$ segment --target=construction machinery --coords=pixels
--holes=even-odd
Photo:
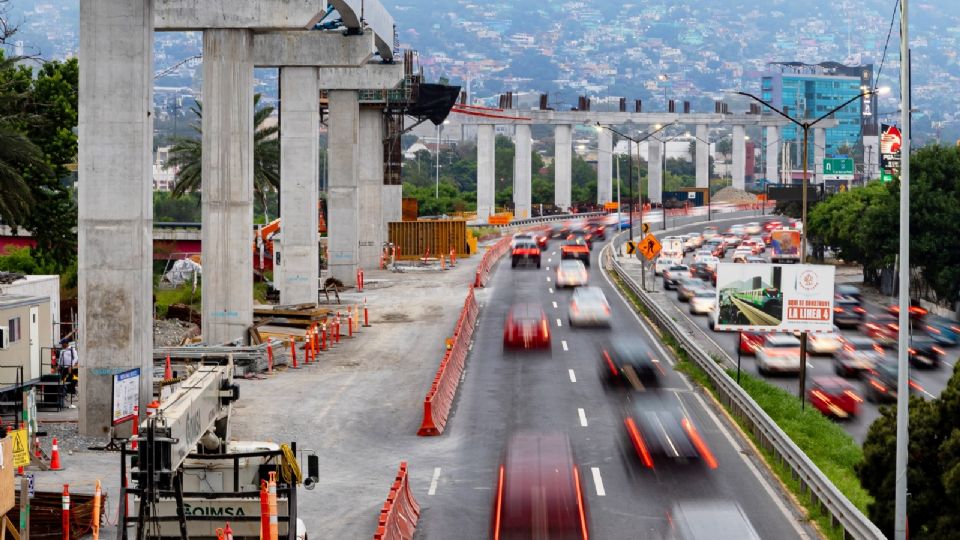
[[[263,517],[262,484],[275,478],[277,539],[306,540],[307,536],[302,522],[297,517],[297,486],[301,483],[310,490],[316,482],[318,461],[315,455],[308,457],[310,472],[305,480],[296,459],[296,445],[230,440],[230,416],[233,402],[239,398],[239,388],[233,383],[233,359],[228,357],[211,364],[201,364],[163,402],[150,404],[151,413],[140,421],[137,433],[121,446],[121,483],[119,540],[126,540],[132,533],[137,540],[148,538],[217,538],[217,530],[229,523],[235,539],[260,539],[263,526],[269,527],[270,517]]]

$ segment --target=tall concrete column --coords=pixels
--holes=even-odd
[[[389,241],[389,222],[402,222],[402,186],[398,185],[383,185],[381,193],[382,223],[382,237],[385,241]]]
[[[566,210],[571,207],[572,173],[572,142],[571,138],[572,126],[568,125],[556,125],[555,130],[555,147],[554,158],[555,180],[555,205],[560,208]]]
[[[745,187],[745,163],[746,159],[745,150],[745,129],[743,125],[734,125],[732,139],[732,187],[743,190]]]
[[[696,188],[709,188],[709,130],[707,125],[699,123],[696,127]]]
[[[202,261],[204,273],[202,302],[203,338],[207,344],[217,344],[245,338],[247,330],[252,323],[253,284],[251,275],[253,232],[253,33],[247,30],[216,29],[204,31],[202,146]]]
[[[825,156],[825,129],[816,127],[813,130],[813,148],[814,159],[813,170],[815,171],[814,182],[816,184],[823,184],[825,180],[824,178],[823,163]]]
[[[359,142],[361,159],[359,165],[359,263],[361,268],[374,269],[378,267],[382,244],[386,238],[383,232],[383,216],[382,197],[384,176],[383,129],[383,117],[382,110],[378,108],[365,108],[360,110]]]
[[[766,171],[765,175],[768,182],[779,182],[779,171],[778,162],[780,151],[781,142],[780,133],[780,128],[776,126],[768,126],[766,129]]]
[[[613,201],[612,192],[612,184],[613,162],[612,158],[613,144],[613,133],[606,129],[601,129],[598,131],[597,178],[597,203],[600,205]]]
[[[358,265],[358,192],[359,170],[359,101],[358,92],[354,90],[330,90],[328,94],[329,109],[328,130],[329,181],[328,192],[328,266],[331,276],[350,286],[355,284]]]
[[[112,422],[112,375],[140,367],[140,411],[152,400],[153,366],[152,301],[152,108],[154,23],[153,0],[91,0],[80,3],[80,27],[78,235],[79,350],[81,355],[79,429],[83,435],[105,437]]]
[[[318,226],[319,151],[319,88],[316,67],[285,67],[280,69],[281,115],[280,148],[281,174],[280,198],[282,222],[281,227],[281,260],[283,269],[280,300],[282,304],[317,302],[319,273]]]
[[[521,219],[531,218],[532,163],[531,150],[531,129],[529,125],[519,124],[515,128],[514,185],[514,192],[513,199],[515,207],[514,214],[516,218]]]
[[[495,211],[495,138],[493,125],[479,125],[477,131],[477,219],[485,220]]]
[[[662,203],[663,165],[663,159],[660,153],[665,150],[663,147],[663,143],[658,140],[652,138],[647,140],[647,155],[648,153],[647,168],[648,172],[647,185],[648,197],[651,204],[658,204]]]

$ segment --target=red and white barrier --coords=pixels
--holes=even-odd
[[[412,540],[420,514],[420,508],[410,488],[406,462],[402,460],[398,471],[379,516],[377,529],[373,536],[374,540]]]

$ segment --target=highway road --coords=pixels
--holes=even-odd
[[[656,281],[656,290],[670,298],[677,311],[677,315],[691,319],[704,332],[704,339],[711,339],[719,348],[726,351],[734,366],[736,364],[738,335],[733,332],[715,332],[709,329],[707,315],[691,315],[687,304],[678,300],[675,291],[663,292],[663,280],[658,277]],[[928,398],[939,396],[952,374],[960,352],[959,348],[945,348],[946,354],[941,368],[928,370],[911,369],[911,374],[924,390],[923,395]],[[879,406],[865,401],[861,406],[861,414],[857,417],[843,421],[842,426],[856,440],[862,443],[871,424],[879,415]],[[834,375],[831,356],[808,356],[807,370],[808,384],[811,378],[820,375]],[[798,389],[800,379],[795,375],[765,377],[771,382],[795,394]],[[707,223],[700,223],[671,230],[665,235],[677,235],[697,231],[702,232]],[[763,378],[757,371],[753,356],[743,356],[741,362],[742,370]],[[764,219],[754,217],[723,221],[719,226],[721,232],[733,224],[757,221],[763,223]],[[871,314],[879,314],[884,311],[884,307],[865,298],[862,306]],[[856,329],[843,329],[842,334],[849,336],[863,335]],[[896,349],[886,349],[886,355],[892,359],[896,357]],[[863,396],[863,381],[850,379],[860,389]],[[730,262],[733,252],[729,251],[722,262]],[[687,254],[684,261],[688,264],[692,262],[692,254]],[[664,233],[655,230],[657,237],[664,237]],[[763,256],[769,258],[769,249]]]
[[[664,385],[667,399],[678,400],[716,456],[720,466],[712,471],[699,462],[672,466],[659,459],[654,470],[637,470],[635,454],[621,450],[621,394],[606,392],[598,377],[599,347],[613,339],[638,335],[659,350],[660,346],[603,275],[597,260],[602,245],[593,246],[590,284],[602,287],[611,305],[613,321],[611,329],[576,329],[567,326],[567,306],[572,292],[552,287],[559,256],[558,242],[552,241],[545,253],[542,268],[510,268],[510,264],[500,264],[488,288],[478,293],[483,306],[457,403],[444,435],[433,439],[435,464],[427,496],[417,496],[425,508],[416,534],[420,539],[481,538],[489,536],[496,476],[506,442],[513,433],[524,430],[564,432],[570,437],[587,496],[593,538],[607,539],[662,538],[668,527],[667,511],[675,500],[729,499],[738,502],[762,538],[815,538],[754,454],[723,415],[671,367],[672,359],[661,349],[665,370]],[[552,348],[549,352],[503,351],[503,324],[511,304],[530,301],[543,306],[551,325]]]

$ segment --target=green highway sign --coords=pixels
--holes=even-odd
[[[823,171],[824,179],[831,180],[852,180],[854,177],[854,160],[851,158],[825,158],[823,161]]]

